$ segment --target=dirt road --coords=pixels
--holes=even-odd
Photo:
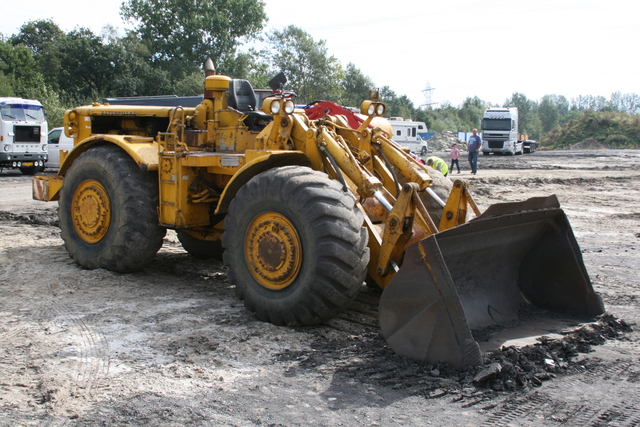
[[[155,261],[141,272],[123,275],[103,270],[82,270],[66,254],[56,223],[57,204],[31,201],[31,178],[5,170],[0,177],[0,425],[103,425],[126,424],[245,426],[386,426],[390,425],[529,426],[631,426],[640,424],[640,327],[595,347],[537,387],[529,386],[508,392],[470,386],[461,373],[404,359],[390,351],[376,326],[376,294],[364,291],[350,310],[326,325],[310,328],[284,328],[256,321],[235,298],[221,263],[193,259],[184,252],[173,233],[169,233]],[[482,209],[493,203],[556,193],[573,227],[595,289],[602,295],[608,312],[633,325],[640,317],[640,150],[634,150],[538,152],[521,156],[481,156],[478,176],[472,176],[465,161],[460,176],[471,181],[471,189]]]

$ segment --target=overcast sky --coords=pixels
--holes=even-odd
[[[637,52],[640,45],[640,2],[633,0],[441,0],[382,0],[352,1],[342,0],[304,1],[266,0],[266,12],[269,18],[269,28],[282,28],[288,25],[299,26],[316,40],[325,39],[330,54],[338,58],[343,65],[352,62],[378,86],[388,86],[399,95],[408,95],[417,106],[425,103],[424,88],[432,87],[432,102],[459,104],[467,97],[476,96],[488,102],[500,104],[516,91],[536,101],[546,94],[563,95],[570,98],[580,95],[601,95],[609,98],[613,92],[640,93],[640,56]],[[66,32],[77,26],[89,27],[98,35],[106,24],[122,29],[126,26],[118,14],[122,0],[101,0],[86,6],[71,0],[30,0],[27,7],[4,7],[0,19],[0,32],[6,36],[16,33],[22,24],[31,20],[50,18]]]

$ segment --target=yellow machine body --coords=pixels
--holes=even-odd
[[[171,107],[93,104],[64,112],[65,134],[75,140],[74,149],[64,154],[58,175],[35,177],[33,198],[46,201],[57,200],[76,161],[85,153],[103,146],[119,147],[144,172],[157,178],[157,223],[164,228],[176,229],[193,243],[219,241],[225,230],[225,218],[236,195],[258,174],[291,165],[306,166],[342,183],[343,191],[352,195],[364,219],[362,226],[367,228],[369,253],[367,281],[383,290],[379,315],[383,334],[397,353],[432,362],[444,361],[460,367],[481,363],[480,353],[471,330],[514,321],[519,304],[533,303],[542,308],[592,315],[603,312],[602,304],[592,288],[571,230],[558,204],[540,200],[481,215],[464,181],[455,181],[446,201],[441,201],[433,192],[433,171],[418,162],[390,138],[389,123],[380,117],[385,105],[374,99],[363,102],[363,120],[357,130],[350,126],[345,116],[333,115],[311,120],[302,109],[293,109],[286,97],[277,94],[264,100],[262,111],[240,109],[233,87],[247,85],[225,76],[211,75],[205,78],[204,99],[197,107]],[[246,244],[263,246],[247,248],[247,262],[264,263],[252,273],[271,291],[284,293],[304,261],[299,254],[302,244],[286,217],[276,213],[254,224]],[[547,263],[544,244],[563,247],[554,253],[554,280],[536,272],[536,265]],[[490,248],[510,247],[501,267],[485,253]],[[75,221],[91,223],[99,208],[77,202],[87,213]],[[472,258],[479,252],[481,261],[462,262],[453,255]],[[423,203],[425,197],[437,201],[435,210]],[[276,253],[269,258],[261,251],[263,247]],[[100,199],[100,190],[91,190],[95,198]],[[79,227],[92,233],[90,224]],[[478,217],[468,222],[472,212]],[[104,211],[113,216],[113,208]]]

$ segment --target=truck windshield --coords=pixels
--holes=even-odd
[[[44,111],[42,107],[38,105],[16,104],[5,104],[0,106],[0,113],[2,117],[2,120],[9,121],[41,122],[45,120]]]
[[[511,130],[512,126],[512,119],[488,119],[483,119],[483,123],[482,130]]]

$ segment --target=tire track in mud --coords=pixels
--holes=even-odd
[[[588,426],[599,426],[604,423],[608,426],[618,426],[622,427],[631,426],[636,426],[640,425],[640,410],[637,403],[633,404],[623,402],[615,405],[598,415],[597,419],[592,421]]]
[[[12,348],[12,366],[2,369],[11,381],[2,383],[10,394],[17,389],[20,394],[28,394],[37,407],[52,415],[59,415],[65,417],[73,416],[77,407],[90,399],[93,389],[107,376],[109,369],[109,350],[105,336],[91,325],[95,316],[75,312],[56,299],[54,290],[50,284],[46,289],[44,299],[31,310],[27,308],[20,309],[16,317],[19,325],[0,335],[0,345],[6,348]]]
[[[632,378],[637,377],[640,368],[635,363],[626,361],[624,362],[615,362],[605,365],[601,363],[594,362],[593,364],[586,367],[586,371],[582,374],[569,379],[565,382],[576,384],[584,383],[583,379],[592,382],[599,379],[606,380],[627,381]]]
[[[542,407],[550,405],[552,401],[548,397],[543,396],[539,393],[535,393],[534,395],[513,399],[500,406],[498,410],[487,420],[480,426],[487,427],[502,426],[506,427],[511,425],[515,420],[521,420],[534,413],[539,413]]]
[[[481,426],[540,425],[557,425],[582,427],[607,425],[618,426],[640,426],[640,402],[623,402],[612,405],[604,405],[600,406],[568,403],[539,391],[532,395],[511,397],[497,407],[495,411]],[[592,384],[599,380],[618,383],[622,381],[630,383],[637,383],[640,372],[640,368],[631,362],[623,362],[606,365],[595,363],[582,373],[577,374],[574,378],[564,376],[562,383],[557,385],[559,390],[576,389],[584,388],[588,384]],[[629,384],[633,388],[635,384]]]
[[[109,370],[109,350],[106,338],[101,332],[89,325],[95,324],[96,315],[85,316],[74,312],[65,305],[54,299],[51,299],[42,303],[35,314],[45,331],[57,330],[68,332],[64,337],[67,347],[71,347],[64,354],[70,360],[77,360],[79,369],[71,373],[73,387],[83,391],[83,394],[88,395],[99,380],[107,375]]]

